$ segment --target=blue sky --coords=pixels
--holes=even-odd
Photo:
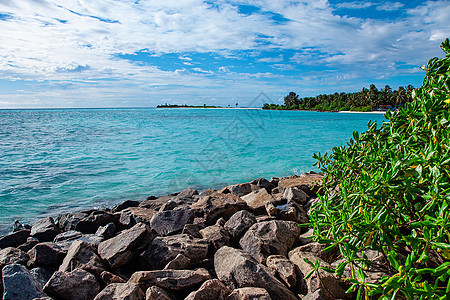
[[[230,1],[170,0],[160,1],[152,0],[0,0],[0,108],[95,107],[146,107],[166,103],[183,104],[234,105],[237,101],[240,105],[262,106],[256,98],[262,91],[275,103],[280,103],[287,93],[294,91],[303,97],[326,93],[359,91],[373,83],[380,89],[387,84],[395,89],[410,84],[419,87],[424,74],[419,67],[432,57],[442,55],[439,45],[446,37],[450,37],[450,1],[332,1],[242,0]]]

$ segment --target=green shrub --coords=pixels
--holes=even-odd
[[[450,115],[450,44],[448,39],[440,45],[445,54],[444,59],[433,58],[428,62],[422,87],[413,91],[413,101],[394,113],[385,113],[386,121],[378,129],[376,122],[369,122],[367,131],[360,134],[356,132],[345,147],[334,147],[331,155],[314,154],[317,164],[325,173],[324,192],[320,202],[310,216],[311,225],[314,230],[315,240],[328,245],[324,251],[338,250],[342,261],[334,271],[340,277],[346,268],[350,268],[350,290],[356,292],[358,299],[373,297],[384,299],[446,299],[450,293]],[[385,271],[387,275],[376,283],[366,282],[371,263],[365,254],[366,249],[379,251],[386,258]]]

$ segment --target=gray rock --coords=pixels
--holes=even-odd
[[[112,283],[124,283],[126,282],[123,278],[108,271],[104,271],[100,274],[100,278],[102,282],[106,285],[108,285]]]
[[[38,221],[32,225],[31,233],[31,237],[32,236],[36,238],[41,242],[48,242],[52,241],[59,232],[59,230],[55,224],[53,218],[49,217],[45,219],[42,219]]]
[[[97,236],[101,237],[105,239],[108,239],[113,237],[115,232],[116,232],[116,227],[114,223],[108,223],[108,224],[104,226],[100,226],[97,230],[95,234]]]
[[[32,237],[29,237],[26,242],[17,247],[17,249],[21,250],[25,252],[27,252],[31,249],[37,244],[40,242],[36,239]]]
[[[70,213],[62,214],[57,217],[56,222],[55,222],[59,229],[63,230],[64,231],[68,231],[75,230],[77,223],[81,220],[87,217],[89,214],[82,212],[79,212],[75,213]]]
[[[144,292],[141,289],[137,284],[129,283],[112,283],[105,287],[93,300],[111,300],[115,299],[126,300],[144,300],[145,296]]]
[[[278,277],[291,289],[295,286],[297,282],[296,269],[294,264],[288,259],[284,256],[278,255],[272,255],[267,258],[266,263],[267,267],[275,272]]]
[[[271,298],[269,294],[264,288],[248,287],[243,287],[245,288],[234,289],[227,299],[228,300],[271,300]]]
[[[213,189],[208,189],[204,190],[199,193],[199,197],[201,198],[207,196],[209,196],[217,192],[217,190]]]
[[[44,243],[40,243],[36,245],[30,250],[27,253],[30,258],[28,262],[28,267],[47,266],[59,266],[63,259],[66,253],[60,246],[54,243],[50,242],[46,242]]]
[[[239,243],[242,249],[252,255],[259,262],[264,263],[268,255],[282,255],[286,256],[289,250],[291,250],[297,241],[300,233],[300,229],[297,223],[289,221],[274,220],[272,221],[268,221],[257,223],[250,227],[241,239]]]
[[[141,254],[141,263],[144,268],[153,269],[161,269],[168,263],[174,259],[178,254],[182,254],[188,258],[194,263],[201,261],[206,258],[208,251],[209,244],[206,240],[195,238],[185,234],[178,234],[173,236],[161,237],[156,237],[148,247],[145,252]]]
[[[55,236],[53,242],[69,241],[78,239],[82,237],[84,235],[80,232],[75,230],[68,230],[70,231],[63,232]]]
[[[43,267],[37,267],[32,269],[31,268],[30,272],[38,282],[42,288],[51,277],[53,273],[52,269]]]
[[[246,195],[241,197],[247,204],[252,210],[255,214],[260,215],[265,213],[266,212],[266,208],[265,207],[266,203],[273,203],[275,202],[275,198],[271,195],[268,193],[266,189],[262,188],[262,189],[257,190],[250,193]]]
[[[167,270],[145,271],[140,271],[133,273],[128,282],[138,284],[142,290],[147,290],[151,286],[155,285],[162,288],[175,291],[185,290],[197,285],[211,278],[207,270],[201,268],[194,270]]]
[[[3,298],[5,300],[31,300],[37,298],[45,297],[45,295],[42,291],[42,287],[39,283],[30,273],[25,266],[18,264],[11,264],[6,266],[2,269],[3,285],[4,289]]]
[[[284,190],[283,197],[284,198],[289,201],[293,201],[300,204],[304,204],[308,201],[309,197],[304,191],[297,187],[289,187]]]
[[[214,263],[215,271],[219,279],[230,288],[234,289],[246,287],[258,287],[266,289],[267,291],[273,299],[282,299],[293,300],[297,298],[287,287],[273,276],[267,267],[259,263],[249,254],[241,250],[232,248],[225,245],[214,254]]]
[[[188,188],[189,189],[184,189],[183,191],[176,195],[176,198],[180,199],[187,198],[194,198],[197,194],[198,196],[198,191],[196,189]]]
[[[6,248],[9,247],[16,247],[26,242],[30,234],[30,230],[20,230],[15,232],[14,232],[4,236],[0,236],[0,249]]]
[[[235,195],[239,197],[243,196],[252,192],[252,187],[250,183],[239,183],[241,184],[237,184],[228,186],[221,190],[222,193],[230,193]]]
[[[227,297],[231,292],[231,290],[223,284],[220,280],[216,279],[211,279],[204,282],[200,288],[196,291],[190,293],[184,300],[223,300],[227,299]]]
[[[307,294],[311,294],[320,289],[325,292],[328,299],[352,299],[352,295],[344,293],[346,290],[344,282],[335,277],[334,275],[319,268],[320,280],[316,273],[312,273],[314,274],[306,280]],[[311,271],[313,270],[313,267],[304,260],[306,259],[313,263],[317,260],[319,261],[321,266],[330,268],[330,265],[320,258],[309,252],[303,252],[300,247],[299,247],[289,252],[289,259],[294,263],[297,268],[299,279],[304,280],[303,278]]]
[[[152,239],[152,234],[146,224],[139,223],[129,229],[124,231],[115,237],[102,242],[98,247],[98,253],[101,258],[108,263],[111,268],[117,268],[127,263],[133,256],[136,252],[146,246]]]
[[[126,209],[125,209],[120,212],[119,223],[127,227],[131,227],[140,222],[144,223],[148,225],[150,224],[150,221],[154,214],[158,212],[155,210],[142,207],[131,207]]]
[[[100,286],[93,275],[86,271],[79,269],[75,269],[71,272],[56,271],[44,287],[44,292],[48,294],[49,296],[64,300],[86,300],[93,299],[97,295],[100,290]]]
[[[59,267],[59,271],[66,272],[70,272],[77,268],[82,269],[91,273],[98,277],[104,271],[104,267],[101,259],[96,253],[96,251],[93,246],[86,242],[82,241],[74,241],[68,250],[67,254]]]
[[[225,245],[230,245],[230,236],[227,230],[226,230],[222,227],[218,225],[212,225],[200,230],[200,233],[204,239],[208,241],[211,245],[214,250],[215,251]]]
[[[135,207],[139,206],[140,202],[139,201],[127,200],[123,202],[114,206],[111,211],[113,213],[119,212],[127,208],[131,207]]]
[[[278,186],[280,192],[284,192],[288,188],[296,187],[302,190],[306,193],[311,197],[316,197],[319,189],[322,185],[322,181],[324,176],[320,174],[309,172],[311,173],[304,173],[299,176],[293,176],[289,178],[285,179],[279,181]]]
[[[155,214],[152,218],[150,222],[150,227],[160,235],[164,235],[162,236],[173,234],[182,231],[183,227],[187,224],[192,222],[194,218],[194,212],[190,209],[185,209],[181,210],[177,210],[161,211]]]
[[[256,179],[249,183],[256,186],[258,186],[257,187],[266,189],[269,194],[272,190],[272,189],[276,187],[278,185],[276,185],[264,178],[258,178],[260,179]]]
[[[144,208],[151,209],[156,211],[160,209],[160,207],[177,195],[178,194],[171,194],[173,195],[168,195],[154,199],[152,198],[142,201],[139,205],[139,207]]]
[[[157,286],[152,286],[146,290],[146,300],[175,300],[176,298],[171,292]]]
[[[225,223],[224,227],[230,234],[234,239],[238,240],[252,225],[256,223],[256,219],[254,215],[251,213],[245,210],[241,210],[232,215],[229,220]]]
[[[28,254],[16,248],[10,247],[3,249],[0,252],[0,270],[5,266],[11,264],[21,264],[26,265],[29,258]]]
[[[200,235],[200,230],[204,228],[204,226],[200,224],[186,224],[183,229],[182,232],[183,234],[187,234],[193,237],[198,238],[202,238],[201,233]]]
[[[100,226],[103,226],[109,223],[117,221],[118,216],[108,212],[99,210],[95,210],[86,217],[80,220],[75,226],[75,230],[79,231],[85,234],[91,234],[95,233]]]
[[[235,213],[240,210],[248,209],[247,203],[237,196],[232,194],[215,193],[214,195],[208,196],[202,198],[191,206],[192,209],[202,212],[205,219],[207,225],[212,225],[220,218],[228,219]]]
[[[164,267],[165,271],[167,269],[174,269],[178,270],[185,269],[191,262],[191,260],[187,257],[184,255],[180,253],[174,259],[167,263],[168,264]]]

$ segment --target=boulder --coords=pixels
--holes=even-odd
[[[272,198],[274,197],[268,193],[266,189],[262,188],[262,189],[257,190],[250,193],[246,195],[241,197],[247,204],[252,210],[254,213],[258,215],[265,214],[266,210],[265,207],[266,203],[274,203],[276,198]]]
[[[178,194],[170,194],[172,195],[167,195],[162,197],[156,198],[150,197],[146,200],[142,201],[139,205],[139,207],[144,208],[151,209],[156,211],[160,209],[160,207],[177,195]]]
[[[36,280],[37,280],[41,287],[41,290],[43,287],[53,274],[53,268],[37,267],[30,270],[30,275],[31,273]]]
[[[264,263],[268,255],[282,255],[286,256],[289,250],[291,250],[297,241],[300,233],[300,228],[296,222],[288,221],[274,220],[272,221],[268,221],[257,223],[250,227],[240,240],[239,244],[243,250],[251,254],[259,262]]]
[[[37,244],[40,242],[36,239],[32,237],[29,237],[26,242],[17,247],[17,249],[21,250],[25,252],[27,252],[31,249]]]
[[[93,275],[86,271],[77,268],[70,272],[56,271],[49,280],[44,287],[44,292],[50,296],[59,299],[66,300],[82,300],[93,299],[97,295],[100,290],[100,286]]]
[[[228,186],[221,190],[222,193],[230,193],[235,195],[239,197],[243,196],[252,192],[252,185],[249,183],[239,183],[241,184],[237,184]]]
[[[295,266],[291,261],[284,256],[280,255],[272,255],[267,258],[266,263],[267,267],[275,272],[276,276],[278,276],[288,287],[292,289],[296,285],[297,281],[296,271]]]
[[[147,225],[139,223],[129,229],[124,231],[118,235],[99,244],[98,249],[98,253],[101,258],[108,263],[111,268],[117,268],[127,263],[138,250],[140,250],[148,244],[152,239],[152,235]]]
[[[334,275],[319,268],[320,279],[315,272],[306,281],[307,291],[302,293],[311,294],[320,289],[322,292],[326,292],[326,299],[352,299],[352,295],[344,293],[346,290],[344,282],[335,277]],[[300,279],[302,280],[309,272],[313,270],[313,267],[304,260],[306,259],[313,263],[317,260],[320,262],[321,267],[325,267],[330,268],[330,265],[320,258],[309,252],[302,252],[301,247],[299,247],[289,252],[289,260],[295,264]]]
[[[242,199],[235,195],[231,194],[215,193],[214,195],[208,196],[202,198],[191,206],[191,208],[200,211],[203,215],[206,221],[207,225],[213,225],[221,216],[225,219],[229,219],[233,214],[240,210],[248,209],[248,205]]]
[[[319,189],[322,185],[323,175],[312,172],[308,173],[304,173],[299,176],[292,177],[285,179],[279,181],[278,186],[280,192],[284,192],[288,188],[296,187],[302,190],[311,197],[316,197]]]
[[[157,286],[152,286],[146,290],[146,300],[175,300],[176,298],[171,292]]]
[[[228,300],[271,300],[271,298],[269,294],[264,288],[248,287],[243,287],[245,288],[234,289],[227,299]]]
[[[123,202],[114,206],[111,211],[112,213],[116,213],[128,208],[133,207],[138,207],[140,203],[139,201],[127,200]]]
[[[211,278],[207,270],[201,268],[194,270],[166,270],[144,271],[140,271],[133,273],[133,274],[128,281],[130,283],[135,283],[139,285],[142,290],[146,290],[151,286],[155,285],[162,288],[175,291],[185,290],[200,284],[205,281]]]
[[[30,234],[30,230],[21,230],[14,232],[4,236],[0,236],[0,249],[6,248],[9,247],[17,247],[20,245],[25,243]]]
[[[80,232],[75,230],[68,230],[70,231],[63,232],[55,236],[53,242],[69,241],[78,239],[82,237],[84,235]]]
[[[225,245],[230,245],[230,236],[227,230],[226,230],[222,227],[218,225],[212,225],[200,230],[200,234],[201,234],[203,238],[209,242],[213,250],[215,251]]]
[[[3,299],[8,300],[30,300],[38,298],[45,297],[45,295],[42,291],[42,287],[39,283],[33,276],[26,268],[25,266],[18,264],[11,264],[6,266],[2,269],[3,283],[4,292],[3,293]]]
[[[96,251],[93,246],[86,242],[82,241],[74,241],[68,250],[67,254],[59,267],[59,271],[66,272],[70,272],[77,268],[82,269],[91,273],[100,278],[100,274],[104,271],[104,267],[101,259],[96,253]]]
[[[156,210],[140,207],[132,207],[125,209],[120,212],[119,223],[127,227],[131,227],[140,222],[144,223],[148,225],[150,224],[150,221],[154,214],[158,213],[157,212]]]
[[[211,279],[204,282],[198,290],[190,293],[185,299],[186,300],[223,300],[227,299],[227,297],[231,292],[231,290],[223,284],[220,280],[216,279]]]
[[[5,266],[11,264],[21,264],[26,265],[29,258],[28,254],[16,248],[10,247],[3,249],[0,252],[0,270]]]
[[[127,300],[145,300],[145,294],[137,284],[130,283],[112,283],[106,286],[93,300],[110,300],[114,299]]]
[[[230,233],[231,237],[237,240],[254,224],[256,223],[256,219],[254,215],[251,213],[245,210],[241,210],[232,215],[229,220],[225,223],[224,228]]]
[[[188,188],[189,189],[185,189],[174,197],[178,199],[188,198],[192,199],[193,198],[197,195],[199,194],[197,190],[196,189]]]
[[[85,234],[91,234],[95,233],[100,226],[103,226],[109,223],[117,221],[118,216],[108,212],[99,210],[95,210],[86,217],[80,220],[75,226],[75,230],[79,231]]]
[[[66,253],[60,246],[54,243],[50,242],[43,242],[45,243],[40,243],[36,245],[27,253],[30,258],[28,262],[28,267],[35,267],[42,266],[46,267],[55,266],[59,266],[63,259]]]
[[[68,213],[59,215],[56,219],[56,223],[57,227],[63,231],[68,231],[75,230],[77,223],[81,220],[85,218],[90,214],[82,212],[79,212],[75,213]]]
[[[161,269],[168,263],[174,259],[178,254],[182,254],[188,258],[194,263],[201,261],[207,257],[209,242],[202,239],[194,238],[186,234],[178,234],[173,236],[161,237],[156,237],[148,247],[141,255],[141,264],[144,268],[153,269]]]
[[[180,253],[174,259],[167,263],[168,264],[164,267],[165,271],[167,269],[174,269],[178,270],[185,269],[191,262],[191,260],[187,257],[184,255]]]
[[[108,285],[112,283],[125,283],[126,281],[122,278],[108,271],[104,271],[100,274],[100,278],[102,282],[106,285]]]
[[[199,197],[201,198],[202,197],[209,196],[217,192],[217,190],[213,189],[208,189],[204,190],[199,193]]]
[[[32,225],[31,233],[30,234],[41,242],[48,242],[52,241],[59,232],[59,230],[55,224],[53,218],[49,217],[48,218],[42,219],[36,222]]]
[[[303,190],[297,187],[290,187],[285,189],[283,194],[283,198],[289,201],[292,201],[300,204],[304,204],[308,201],[309,197]]]
[[[202,238],[201,233],[200,235],[200,230],[206,227],[201,224],[186,224],[183,228],[182,232],[183,234],[187,234],[195,238]]]
[[[107,225],[101,226],[99,227],[95,233],[95,235],[101,237],[105,239],[108,239],[113,237],[115,232],[116,232],[116,227],[114,223],[108,223]]]
[[[272,299],[282,299],[293,300],[297,298],[285,285],[275,278],[267,267],[259,263],[249,254],[241,250],[232,248],[225,245],[214,254],[214,267],[218,278],[230,288],[234,289],[246,287],[258,287],[266,289]]]
[[[184,209],[180,210],[175,210],[161,211],[155,214],[152,218],[150,222],[150,227],[160,235],[170,235],[182,231],[183,227],[187,224],[192,222],[194,218],[194,212],[190,209]]]
[[[260,179],[256,179],[249,183],[256,186],[259,188],[263,188],[266,189],[268,193],[270,193],[274,187],[275,188],[277,185],[278,184],[273,184],[273,182],[271,182],[264,178],[258,178]]]

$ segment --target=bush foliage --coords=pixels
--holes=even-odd
[[[450,293],[450,87],[450,44],[447,38],[441,45],[445,58],[432,58],[424,68],[426,72],[422,86],[412,92],[413,101],[393,113],[388,111],[385,115],[386,120],[378,129],[376,122],[369,122],[367,131],[360,134],[356,132],[345,147],[335,147],[330,155],[314,154],[319,166],[325,174],[324,191],[319,203],[310,217],[315,239],[329,246],[324,251],[339,250],[341,261],[334,272],[341,277],[346,269],[349,276],[350,290],[356,292],[358,299],[376,298],[387,299],[446,299]],[[374,283],[367,279],[373,263],[366,256],[367,250],[376,250],[388,261],[384,264],[386,276]]]

